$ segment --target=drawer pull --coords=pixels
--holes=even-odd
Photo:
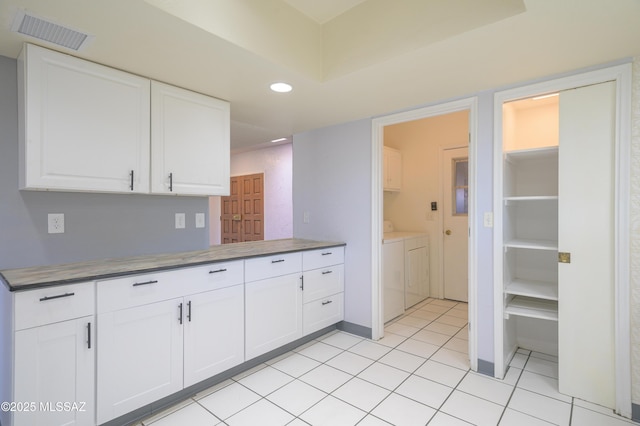
[[[332,255],[332,252],[324,252],[323,251],[322,256],[331,255]]]
[[[87,323],[87,335],[88,339],[87,341],[88,349],[91,349],[91,322]]]
[[[300,276],[301,283],[300,288],[303,292],[304,290],[304,276],[302,276],[304,275]]]
[[[330,270],[328,271],[323,271],[322,274],[323,275],[329,274],[333,272],[334,271]]]
[[[187,314],[187,318],[190,323],[191,321],[191,301],[188,301],[187,306],[188,309]]]
[[[277,260],[272,260],[271,262],[272,264],[277,263],[283,262],[286,260],[284,259],[281,259]]]
[[[183,303],[180,303],[179,306],[179,318],[178,316],[179,324],[181,324],[182,326],[183,321],[182,316],[183,318]]]
[[[322,304],[323,306],[328,304],[332,303],[332,300],[330,300],[322,302]]]
[[[41,302],[55,299],[63,298],[73,296],[76,294],[74,293],[66,293],[64,294],[52,296],[47,296],[39,299]]]
[[[209,271],[209,274],[211,274],[223,272],[227,271],[227,269],[225,268],[222,269],[214,270]]]
[[[140,286],[154,284],[159,282],[156,280],[151,280],[149,281],[137,283],[134,283],[133,286]]]

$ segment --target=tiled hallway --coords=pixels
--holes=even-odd
[[[205,391],[164,412],[142,421],[139,425],[168,426],[235,425],[309,425],[350,426],[392,425],[401,426],[421,425],[438,426],[449,425],[526,426],[531,425],[626,426],[636,424],[613,414],[611,410],[559,394],[557,390],[557,360],[545,355],[522,350],[514,357],[505,380],[496,380],[470,371],[467,356],[467,304],[429,298],[386,327],[385,337],[376,343],[344,332],[333,332]]]

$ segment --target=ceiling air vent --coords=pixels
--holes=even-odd
[[[66,27],[36,16],[27,11],[19,11],[15,17],[11,30],[22,34],[60,46],[77,51],[85,47],[94,37],[85,33]]]

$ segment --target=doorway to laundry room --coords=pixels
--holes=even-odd
[[[383,167],[383,245],[382,252],[384,321],[388,322],[428,297],[464,301],[468,301],[468,198],[469,194],[468,173],[469,109],[384,126]]]

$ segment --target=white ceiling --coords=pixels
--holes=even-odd
[[[315,0],[3,0],[0,4],[0,55],[16,58],[24,41],[32,42],[104,64],[230,101],[232,118],[232,149],[240,150],[267,144],[269,140],[337,123],[384,114],[531,79],[564,72],[640,54],[640,0]],[[72,52],[9,31],[14,16],[21,9],[96,36],[84,50]],[[267,88],[274,81],[287,81],[295,87],[290,94],[275,94]]]

